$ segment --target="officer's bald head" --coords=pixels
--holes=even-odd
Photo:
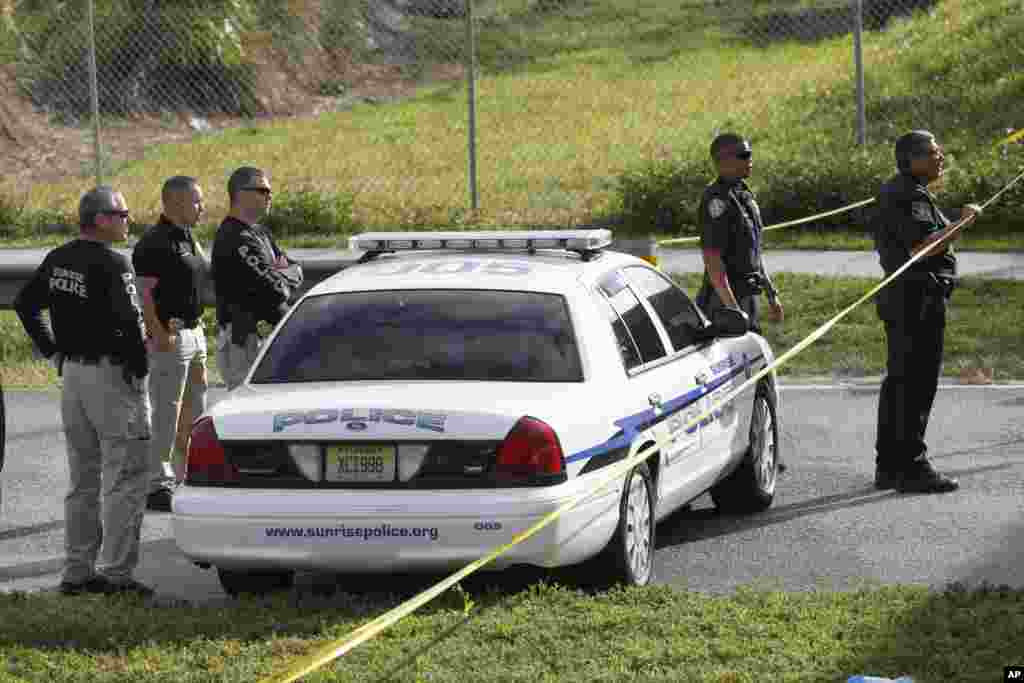
[[[230,202],[234,203],[238,193],[244,189],[261,184],[266,175],[263,170],[253,167],[241,167],[234,171],[230,177],[228,183],[228,190]]]
[[[96,218],[99,214],[110,211],[116,211],[121,209],[117,200],[121,194],[109,186],[103,185],[92,189],[83,195],[79,204],[79,223],[81,231],[92,231],[96,226]]]
[[[198,184],[197,179],[192,177],[191,176],[174,176],[166,180],[162,188],[161,197],[162,201],[165,206],[174,201],[183,194],[190,193]]]
[[[936,139],[933,133],[926,130],[913,130],[897,138],[894,147],[894,151],[898,169],[904,173],[910,173],[911,164],[914,159],[927,156],[931,153],[932,145]]]

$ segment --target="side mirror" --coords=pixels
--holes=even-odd
[[[711,319],[711,330],[716,337],[735,337],[745,335],[750,329],[750,323],[747,314],[743,311],[737,308],[718,307],[712,312]]]

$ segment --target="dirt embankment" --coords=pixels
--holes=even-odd
[[[244,46],[256,68],[256,94],[262,111],[258,118],[309,117],[367,98],[391,100],[412,94],[416,84],[399,65],[358,63],[344,53],[312,49],[298,62],[272,41],[268,32],[245,35]],[[96,168],[91,120],[82,120],[79,126],[59,125],[48,113],[37,110],[17,87],[15,65],[0,65],[0,164],[3,170],[0,188],[16,195],[22,194],[34,183],[55,181],[72,177],[89,177]],[[184,141],[196,134],[194,112],[180,111],[137,115],[103,127],[100,138],[104,155],[115,168],[121,162],[139,157],[155,144]],[[460,65],[450,64],[433,67],[428,74],[432,80],[462,77]],[[207,116],[203,120],[215,129],[247,124],[251,121],[225,116]],[[323,83],[345,83],[345,92],[341,98],[321,94]],[[312,22],[319,9],[318,0],[301,0]]]

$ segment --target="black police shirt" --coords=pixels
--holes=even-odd
[[[738,296],[744,295],[743,284],[751,273],[761,273],[761,235],[763,227],[760,211],[753,194],[742,179],[730,180],[720,178],[705,189],[699,211],[702,249],[719,249],[731,285]]]
[[[77,239],[51,251],[16,298],[14,306],[27,332],[41,353],[47,357],[58,351],[65,355],[96,359],[102,356],[110,356],[125,364],[135,375],[141,377],[148,374],[148,360],[145,345],[145,326],[137,295],[134,272],[128,258],[101,242]],[[46,324],[42,312],[49,309],[50,326]]]
[[[910,258],[913,246],[929,236],[946,228],[951,223],[936,206],[933,195],[913,175],[900,173],[882,185],[878,197],[877,211],[875,215],[874,236],[882,267],[887,276],[897,270]],[[932,273],[952,278],[956,276],[956,257],[948,250],[944,253],[934,253],[926,256],[909,268],[907,272]]]
[[[288,310],[288,304],[303,281],[301,266],[287,258],[277,245],[268,230],[259,224],[250,225],[229,216],[222,223],[218,229],[211,254],[212,267],[216,293],[218,323],[225,327],[230,321],[230,308],[237,306],[250,313],[257,319],[276,324]]]
[[[166,328],[170,319],[177,318],[193,326],[202,314],[201,290],[202,274],[204,267],[201,257],[197,253],[196,243],[190,229],[176,225],[161,215],[161,220],[144,234],[133,250],[132,260],[137,277],[157,278],[157,283],[152,292],[157,316]]]

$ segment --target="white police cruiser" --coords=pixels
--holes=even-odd
[[[651,579],[656,522],[708,490],[718,508],[734,512],[760,511],[771,504],[776,484],[778,395],[773,374],[695,424],[720,398],[774,359],[771,350],[736,311],[711,325],[682,290],[643,259],[608,250],[612,235],[606,230],[510,232],[368,233],[352,237],[351,247],[365,252],[361,260],[308,291],[268,338],[246,381],[194,424],[186,481],[173,498],[173,533],[183,553],[201,566],[215,566],[227,593],[262,592],[290,585],[295,570],[360,571],[456,568],[481,557],[578,495],[583,502],[497,559],[492,568],[522,563],[550,567],[595,559],[626,583],[645,584]],[[593,492],[604,467],[642,451],[649,457],[612,485]]]

